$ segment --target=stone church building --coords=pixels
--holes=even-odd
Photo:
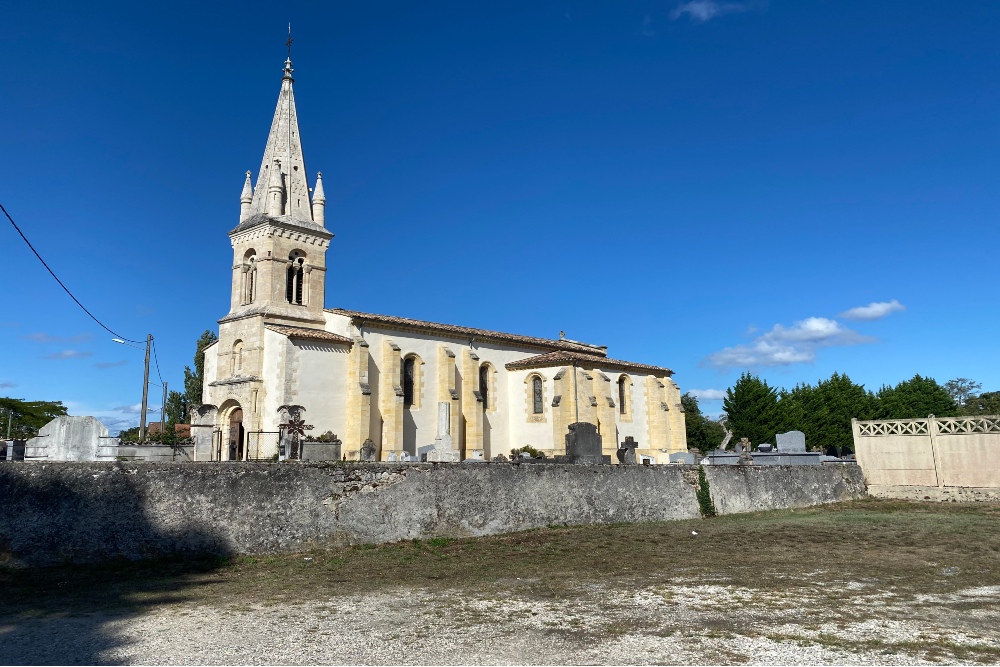
[[[191,420],[197,460],[252,460],[296,457],[302,432],[309,438],[332,432],[341,443],[336,459],[414,460],[429,445],[450,446],[455,456],[439,460],[487,459],[527,444],[551,456],[564,453],[569,424],[583,421],[597,426],[605,454],[613,455],[626,436],[637,442],[637,458],[667,464],[670,453],[686,451],[685,425],[678,388],[667,368],[608,358],[606,348],[565,339],[548,339],[325,306],[326,254],[335,235],[327,229],[322,174],[309,188],[294,98],[291,60],[286,60],[277,106],[255,184],[248,171],[241,196],[239,224],[229,232],[233,254],[230,312],[219,320],[219,340],[205,351],[203,401]]]

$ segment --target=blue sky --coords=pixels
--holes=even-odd
[[[997,272],[1000,154],[1000,4],[987,2],[716,2],[265,3],[7,3],[1,35],[0,200],[71,289],[98,317],[127,338],[156,337],[162,378],[178,389],[198,335],[228,311],[231,252],[226,234],[237,222],[243,174],[259,165],[279,88],[287,22],[292,21],[297,103],[308,171],[323,171],[332,232],[326,305],[552,337],[564,329],[570,338],[609,345],[610,356],[672,367],[681,390],[724,390],[747,368],[780,387],[815,381],[839,370],[872,389],[922,373],[943,381],[964,375],[999,390]],[[0,319],[0,395],[65,401],[73,414],[97,414],[113,429],[137,422],[143,352],[116,344],[67,298],[4,220],[0,230],[4,309]]]

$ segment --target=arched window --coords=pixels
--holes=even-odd
[[[299,305],[303,304],[304,263],[305,255],[301,251],[295,250],[289,256],[289,266],[287,270],[286,298],[289,303]]]
[[[537,375],[532,378],[532,392],[533,414],[541,414],[544,412],[543,393],[543,384],[541,378]]]
[[[479,370],[479,391],[482,398],[482,402],[483,410],[487,410],[490,406],[489,387],[489,381],[490,367],[484,363]]]
[[[618,385],[619,410],[622,415],[628,414],[628,382],[627,377],[623,375],[619,378]]]
[[[243,352],[243,344],[242,340],[236,340],[233,346],[231,364],[231,375],[236,375],[240,374],[242,370]]]
[[[404,359],[402,369],[402,384],[404,408],[408,408],[414,405],[415,370],[415,357],[409,356]]]
[[[256,264],[255,250],[251,249],[246,252],[244,259],[243,272],[243,296],[242,301],[243,305],[252,303],[255,300],[256,274],[257,269]]]

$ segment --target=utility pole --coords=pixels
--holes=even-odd
[[[168,391],[168,383],[164,380],[163,389],[163,397],[161,405],[161,418],[160,422],[161,426],[161,435],[165,433],[165,406],[167,401]]]
[[[146,417],[148,393],[150,350],[152,335],[148,333],[146,342],[145,357],[144,380],[141,406],[140,425],[140,443],[146,442]]]

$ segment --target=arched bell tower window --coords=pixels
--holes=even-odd
[[[244,259],[243,274],[243,296],[242,303],[245,305],[253,302],[256,295],[257,268],[256,263],[256,255],[254,250],[251,249],[246,252]]]
[[[305,273],[304,269],[305,259],[305,254],[301,251],[295,250],[289,256],[289,266],[287,270],[286,298],[289,303],[299,305],[303,304],[304,285]]]
[[[617,383],[618,387],[618,403],[620,418],[621,421],[632,421],[632,382],[630,377],[626,374],[622,374],[618,379]]]

